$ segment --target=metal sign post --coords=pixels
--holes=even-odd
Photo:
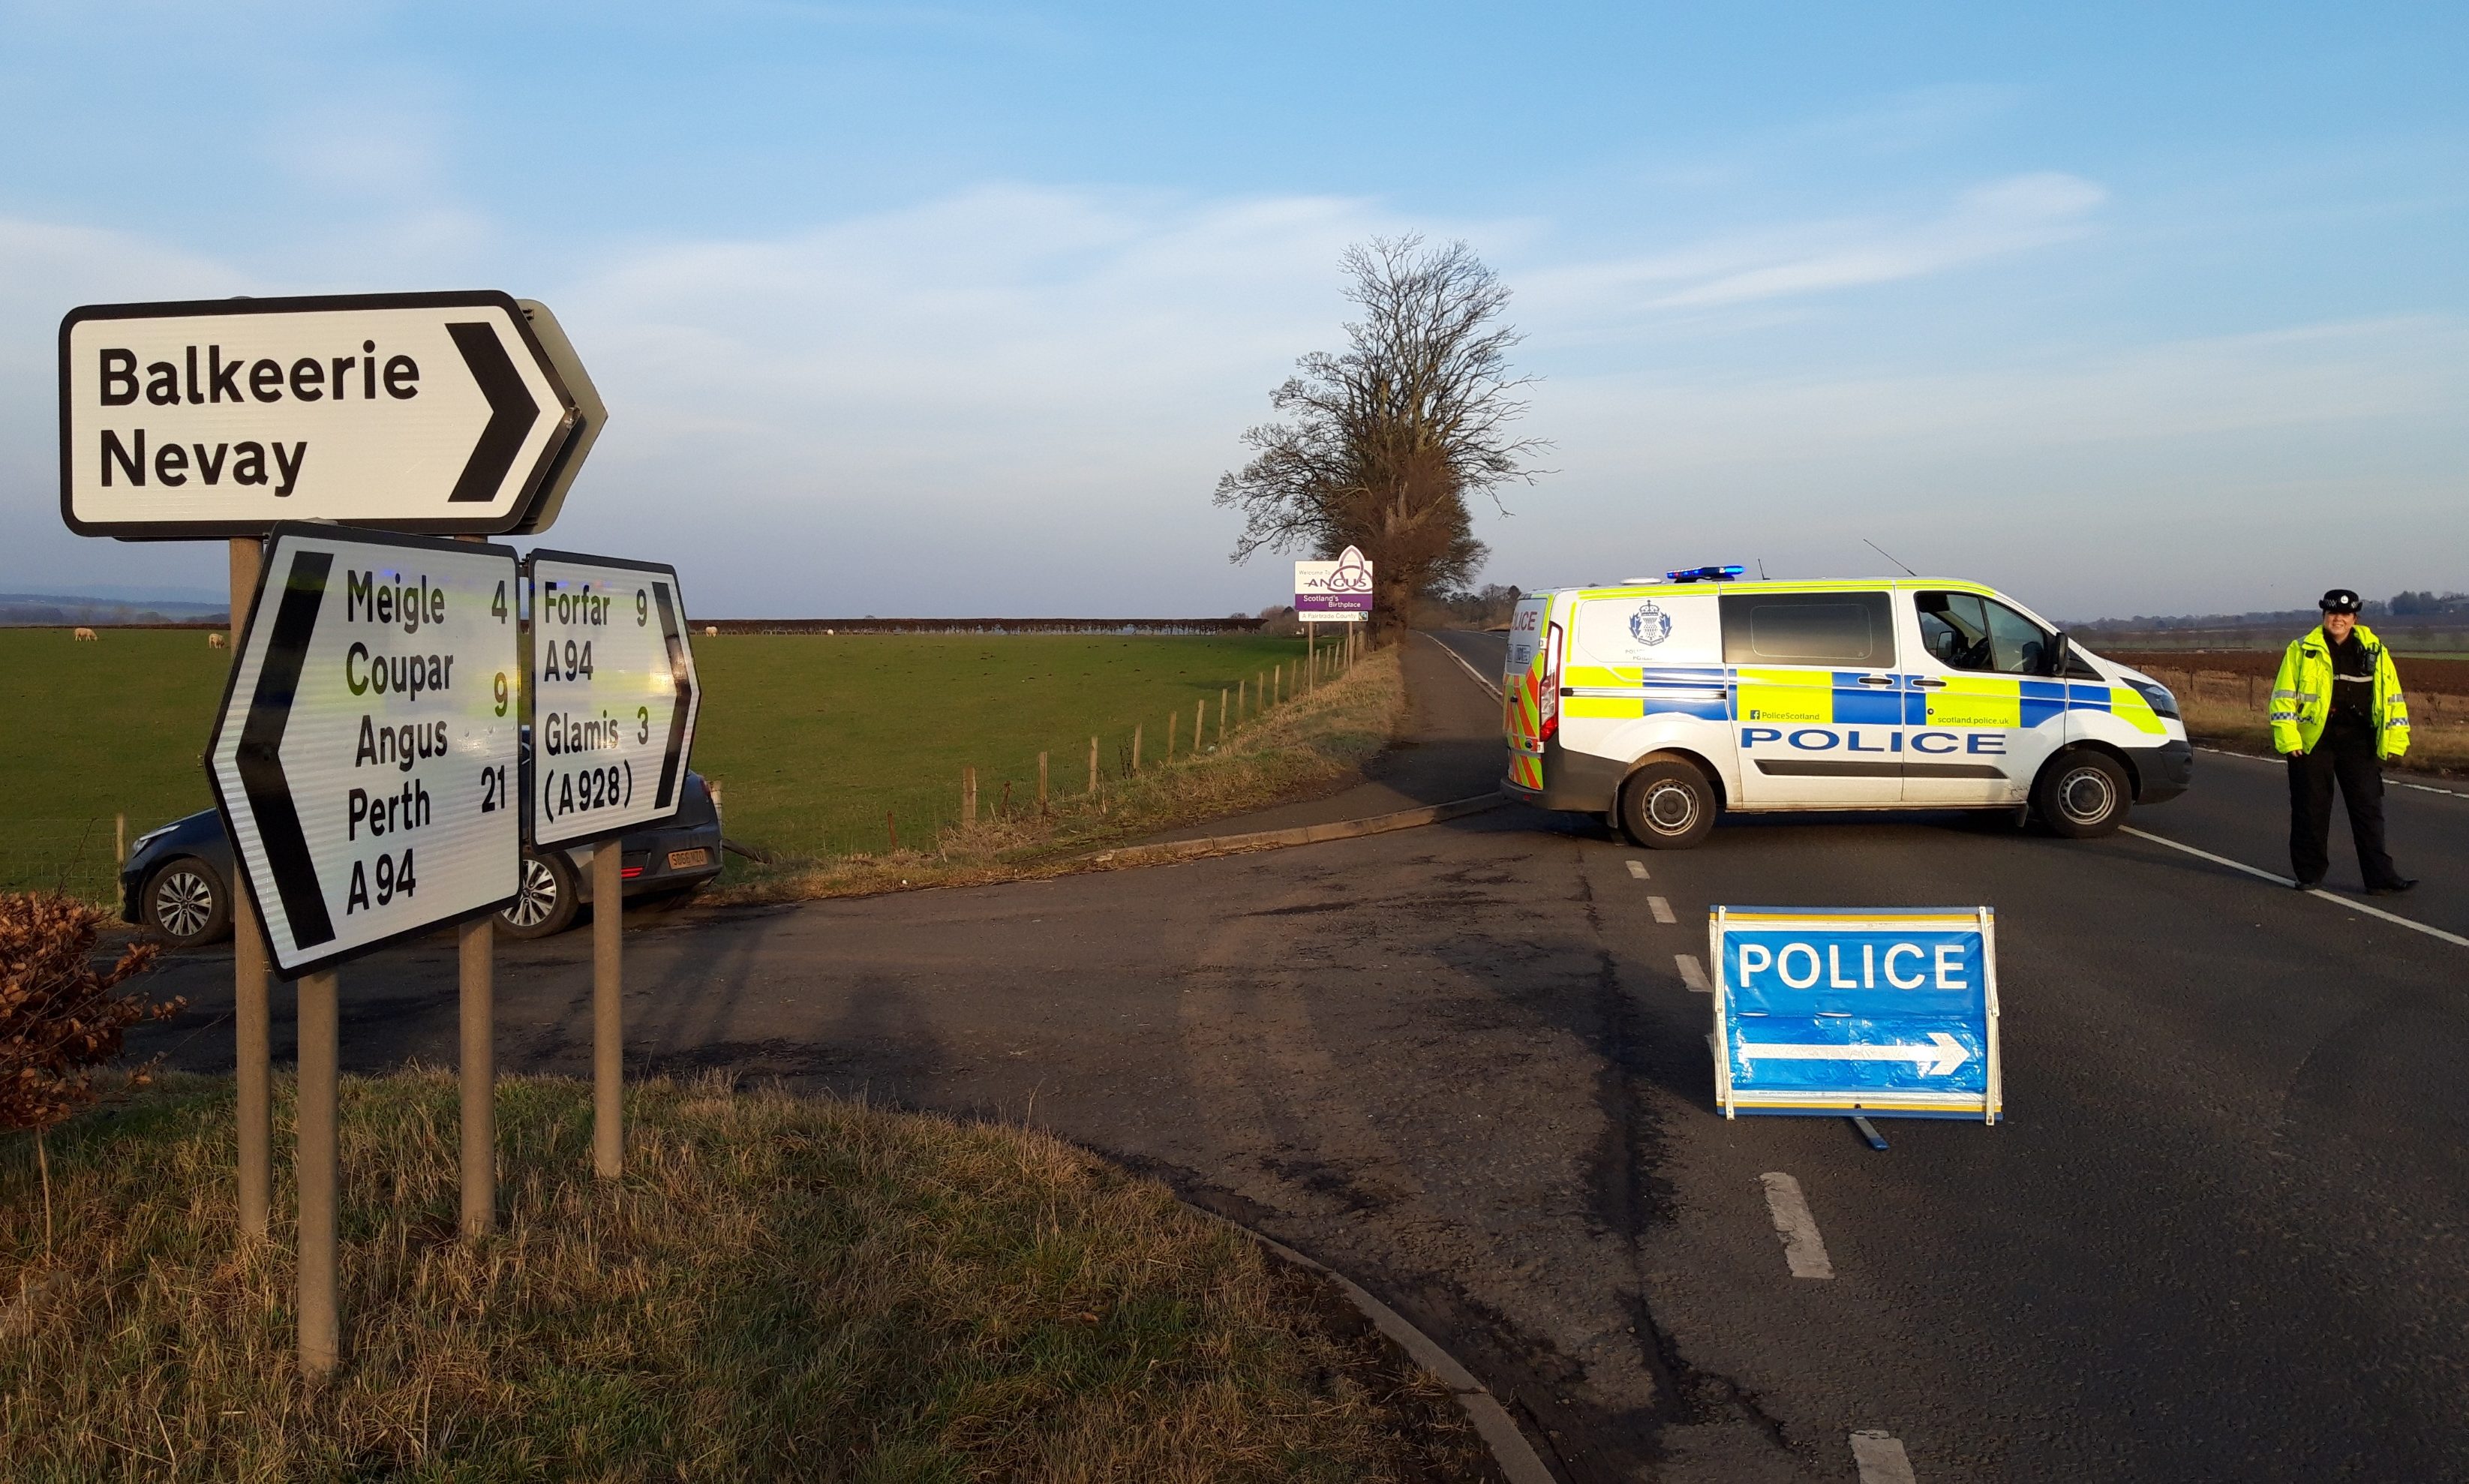
[[[1864,1116],[1974,1118],[1994,1124],[2004,1112],[1993,910],[1986,907],[1924,909],[1812,909],[1717,907],[1709,917],[1717,1100],[1724,1115],[1841,1113]]]
[[[271,1048],[269,987],[265,949],[251,894],[238,882],[230,883],[235,1004],[237,1194],[239,1225],[244,1236],[261,1239],[268,1232],[272,1194]],[[238,639],[247,623],[260,578],[263,545],[256,538],[233,538],[230,543],[230,629],[235,663],[242,648]]]
[[[590,895],[593,913],[594,1170],[603,1178],[622,1173],[623,916],[624,867],[618,838],[626,832],[668,822],[681,810],[700,700],[681,593],[673,567],[542,549],[527,563],[533,639],[530,680],[532,749],[525,793],[529,839],[537,850],[591,843]]]
[[[513,551],[500,546],[284,524],[272,535],[207,755],[209,779],[276,971],[298,981],[298,1338],[303,1374],[322,1378],[340,1361],[340,1324],[336,1299],[338,1006],[335,965],[437,925],[489,916],[514,895],[519,872],[519,658],[515,618],[520,579]]]

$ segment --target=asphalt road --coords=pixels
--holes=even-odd
[[[669,914],[628,938],[631,1073],[723,1070],[957,1112],[1027,1120],[1113,1154],[1347,1272],[1442,1338],[1495,1388],[1570,1479],[1855,1479],[1854,1432],[1890,1434],[1920,1479],[2467,1477],[2469,1146],[2457,1068],[2469,1063],[2469,949],[2135,836],[2072,843],[1957,815],[1732,821],[1691,853],[1638,852],[1585,819],[1507,808],[1426,830],[1157,869],[736,914]],[[1998,913],[2009,1123],[1889,1123],[1890,1152],[1871,1152],[1840,1119],[1721,1120],[1713,1113],[1706,997],[1687,988],[1677,957],[1705,954],[1705,913],[1716,902],[1994,904]],[[453,1057],[453,952],[438,941],[344,970],[344,1057],[355,1070]],[[588,1072],[589,943],[581,934],[500,953],[500,1061],[508,1070]],[[2268,870],[2285,870],[2274,765],[2204,756],[2192,795],[2135,818],[2135,827]],[[2421,893],[2376,906],[2469,937],[2461,856],[2469,799],[2394,791],[2394,846]],[[1408,663],[1425,739],[1477,758],[1495,703],[1421,638]],[[167,970],[198,1008],[147,1043],[196,1068],[228,1066],[227,962],[208,955]],[[1766,1174],[1797,1179],[1834,1276],[1793,1278],[1767,1208]],[[1451,636],[1488,674],[1497,640]]]

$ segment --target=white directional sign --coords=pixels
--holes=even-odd
[[[260,535],[281,521],[307,520],[434,532],[498,533],[524,522],[577,423],[576,404],[518,303],[501,292],[480,291],[90,306],[71,311],[59,328],[60,475],[63,520],[78,533],[157,539]]]
[[[607,838],[674,818],[680,808],[700,700],[681,591],[673,567],[543,550],[531,557],[533,741],[530,828],[536,846],[558,846]]]
[[[519,568],[510,547],[433,539],[366,535],[288,524],[276,528],[207,758],[209,777],[280,971],[289,977],[319,969],[414,932],[495,910],[517,893],[519,867],[520,657],[519,639]]]

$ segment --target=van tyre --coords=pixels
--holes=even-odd
[[[2113,833],[2123,825],[2131,808],[2132,786],[2124,768],[2107,754],[2086,749],[2061,754],[2043,769],[2033,789],[2034,809],[2055,835],[2073,839],[2096,838]]]
[[[564,851],[554,850],[542,854],[527,852],[521,858],[518,895],[497,915],[497,931],[519,939],[542,939],[561,933],[572,925],[579,911],[579,877]]]
[[[218,871],[197,858],[182,857],[164,864],[148,878],[141,899],[144,922],[155,935],[173,946],[185,948],[210,943],[228,936],[232,929],[229,889]]]
[[[1681,849],[1698,846],[1713,829],[1719,806],[1715,791],[1702,771],[1685,761],[1670,760],[1649,763],[1632,773],[1622,789],[1619,816],[1625,834],[1641,847],[1660,849]]]

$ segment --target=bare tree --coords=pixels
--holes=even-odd
[[[1308,548],[1327,559],[1354,545],[1374,563],[1376,628],[1402,623],[1417,596],[1461,585],[1478,569],[1487,548],[1472,533],[1468,496],[1486,495],[1500,512],[1499,486],[1536,476],[1529,461],[1551,445],[1511,432],[1528,405],[1515,394],[1533,379],[1511,376],[1507,355],[1523,337],[1500,319],[1511,293],[1464,242],[1427,250],[1418,236],[1351,246],[1342,260],[1348,297],[1363,314],[1345,326],[1350,344],[1341,354],[1312,353],[1298,361],[1299,372],[1271,393],[1272,407],[1287,420],[1250,429],[1242,438],[1255,455],[1243,468],[1220,477],[1214,503],[1243,511],[1247,522],[1233,558],[1239,563],[1258,550]]]

